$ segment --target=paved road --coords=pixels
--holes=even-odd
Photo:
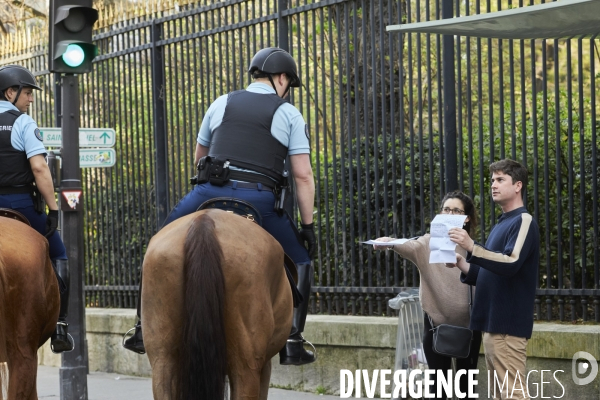
[[[146,378],[99,372],[93,372],[88,375],[87,383],[88,387],[88,400],[152,400],[151,380]],[[51,400],[60,399],[59,374],[59,367],[39,366],[37,383],[38,389],[38,396],[40,400],[51,399]],[[320,395],[281,389],[270,389],[269,394],[269,399],[280,400],[310,400],[321,399],[326,400],[339,399],[339,396]]]

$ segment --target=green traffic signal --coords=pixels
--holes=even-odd
[[[63,52],[62,58],[66,65],[70,67],[76,67],[80,66],[83,62],[85,58],[85,54],[83,50],[80,45],[74,44],[69,44],[66,50],[64,54]]]
[[[56,0],[50,0],[50,19],[49,28],[50,38],[49,71],[57,73],[73,73],[78,74],[90,72],[92,68],[92,62],[97,54],[97,47],[93,42],[92,35],[93,25],[98,19],[98,11],[93,8],[92,0]]]

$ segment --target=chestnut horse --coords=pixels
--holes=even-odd
[[[44,237],[25,223],[13,219],[0,217],[0,364],[0,386],[3,392],[7,391],[9,400],[37,400],[36,384],[37,368],[37,350],[49,339],[55,328],[58,317],[60,300],[58,282],[50,261],[48,243]]]
[[[279,243],[257,224],[241,216],[216,209],[199,211],[178,219],[161,229],[150,241],[143,263],[142,308],[142,328],[146,350],[151,364],[154,398],[162,400],[223,399],[227,374],[229,380],[232,400],[266,399],[270,379],[271,359],[285,344],[291,329],[293,302],[291,288],[284,269],[284,253]]]

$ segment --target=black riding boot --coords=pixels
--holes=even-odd
[[[68,333],[68,324],[66,321],[68,311],[69,293],[69,275],[68,260],[60,259],[54,261],[55,271],[58,280],[60,293],[60,308],[58,320],[55,330],[51,337],[51,350],[55,353],[59,353],[72,351],[74,348],[74,344],[72,339]]]
[[[298,274],[298,289],[303,298],[303,302],[294,310],[291,333],[284,348],[279,352],[281,365],[300,365],[312,363],[316,360],[316,356],[312,351],[308,351],[303,348],[306,341],[302,336],[308,311],[309,299],[311,288],[311,279],[313,275],[313,268],[311,264],[297,264]]]
[[[141,298],[142,284],[140,279],[139,294],[137,304],[137,313],[138,321],[135,326],[131,329],[125,334],[124,339],[128,335],[131,330],[134,330],[134,334],[129,338],[123,341],[123,346],[124,348],[139,354],[145,354],[145,348],[142,335],[141,324]]]

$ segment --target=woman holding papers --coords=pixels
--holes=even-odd
[[[423,346],[429,369],[447,371],[452,369],[451,358],[434,352],[432,348],[433,331],[428,317],[430,317],[434,325],[445,324],[468,327],[470,318],[469,303],[469,286],[460,283],[460,271],[456,268],[451,269],[446,267],[444,263],[436,263],[430,264],[430,235],[426,234],[413,240],[391,246],[374,245],[374,249],[392,249],[401,256],[414,263],[420,271],[420,300],[425,314]],[[471,198],[460,191],[454,191],[444,195],[440,214],[467,215],[463,228],[472,236],[476,223],[476,210]],[[457,359],[456,369],[476,369],[481,341],[481,332],[473,332],[473,339],[469,356],[464,359]],[[466,374],[461,376],[460,387],[461,392],[468,394],[468,384]],[[435,383],[428,392],[438,395]],[[383,237],[377,241],[391,241],[393,238]],[[457,252],[463,251],[460,247],[456,247]],[[447,398],[443,396],[434,398],[443,399]]]

